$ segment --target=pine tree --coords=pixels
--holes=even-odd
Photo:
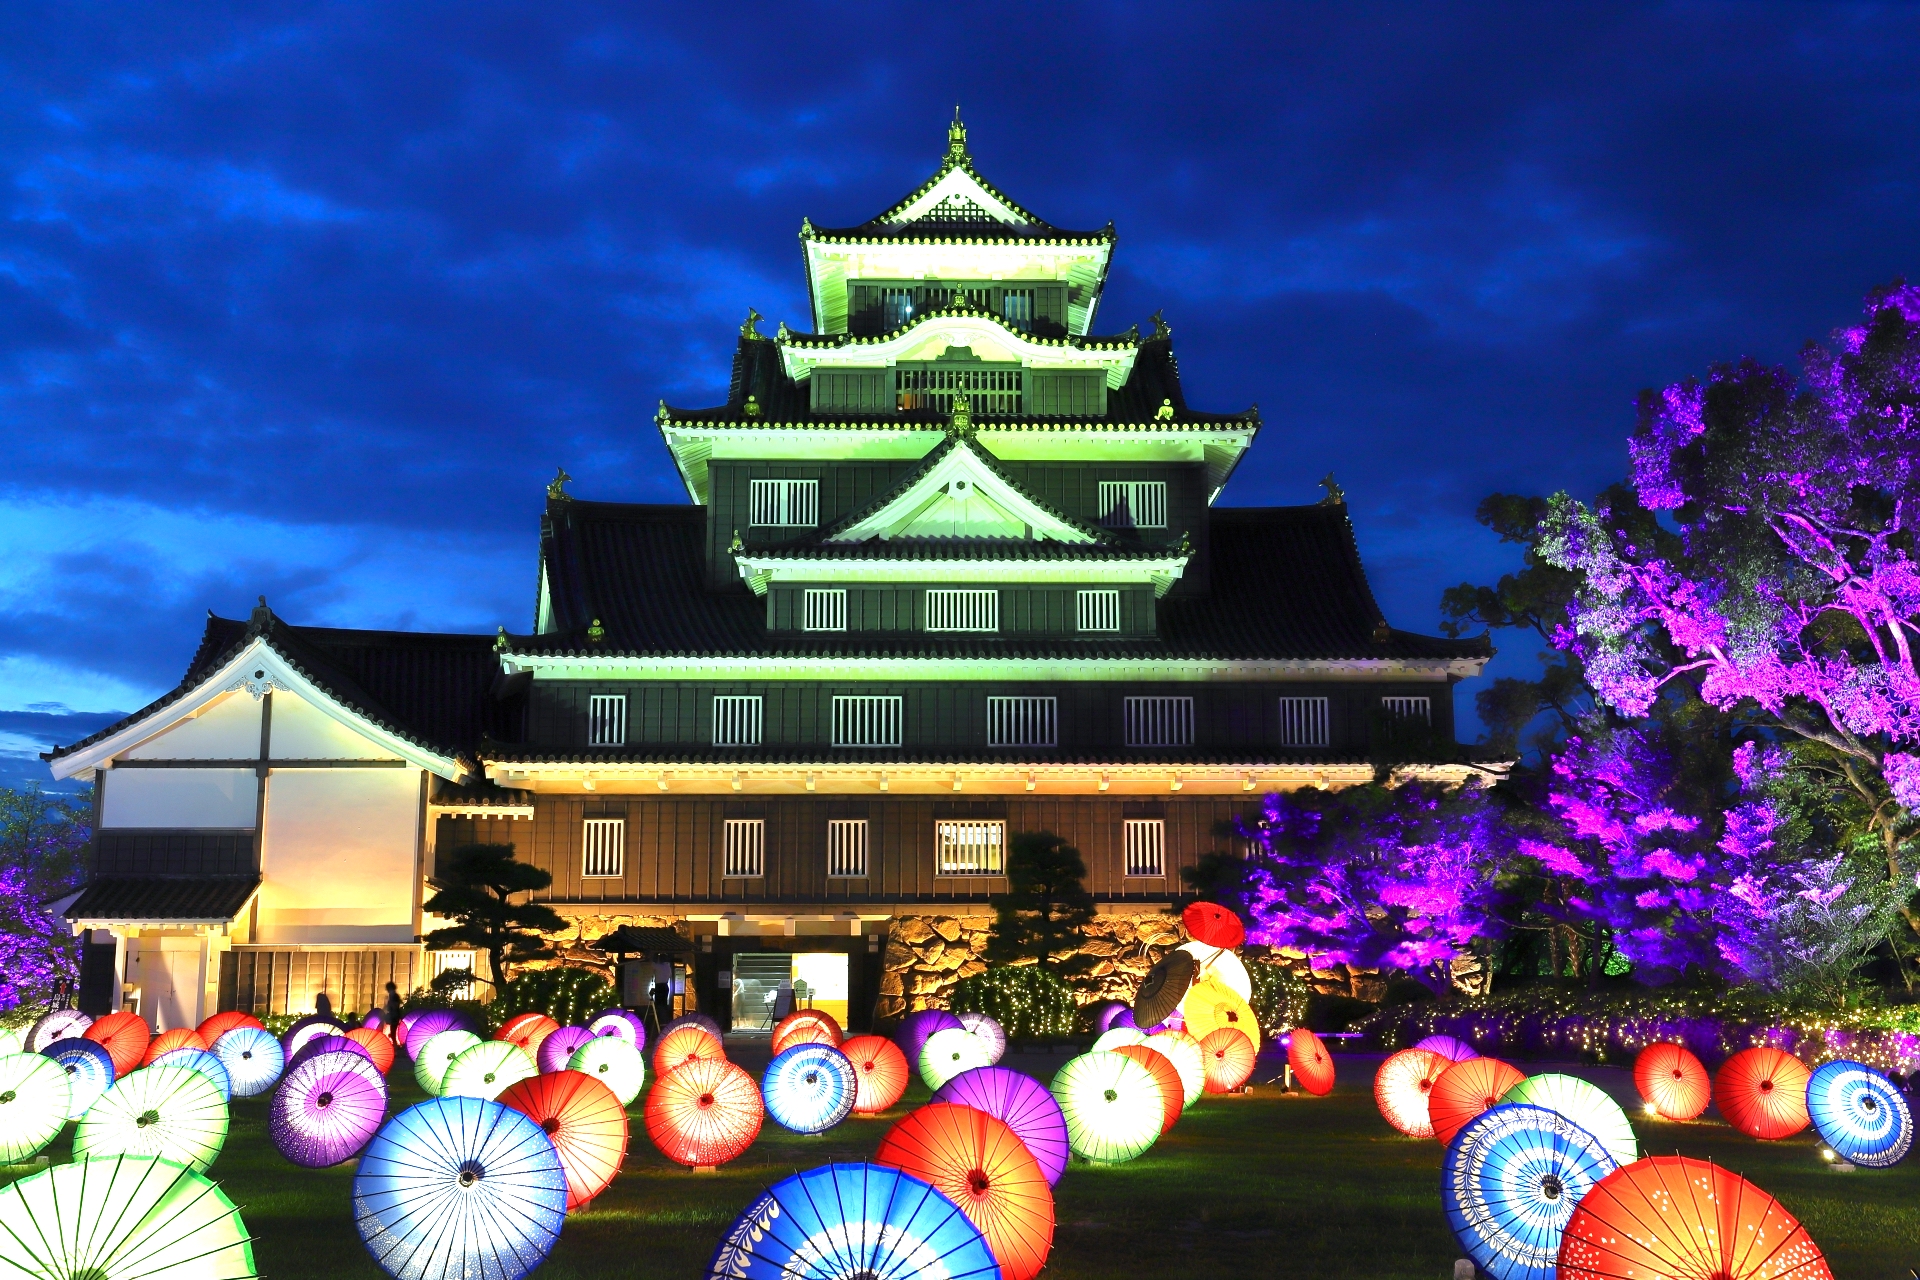
[[[515,859],[513,845],[469,844],[448,852],[445,872],[436,878],[440,888],[423,906],[427,912],[455,921],[454,926],[433,931],[424,941],[430,949],[470,948],[487,952],[496,990],[509,980],[508,966],[553,955],[553,951],[541,933],[563,930],[566,921],[552,909],[536,902],[512,902],[513,895],[544,889],[553,882],[550,873]]]
[[[1011,840],[1008,862],[1009,891],[989,899],[996,913],[986,951],[987,960],[998,965],[1035,961],[1071,985],[1084,985],[1095,959],[1080,950],[1094,914],[1094,899],[1084,886],[1086,869],[1079,851],[1049,832],[1016,834]]]

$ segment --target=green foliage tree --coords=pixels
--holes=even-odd
[[[1084,985],[1095,960],[1082,952],[1086,928],[1094,917],[1094,899],[1084,886],[1086,868],[1079,851],[1051,832],[1021,833],[1011,838],[1008,861],[1009,891],[989,899],[996,914],[985,955],[994,964],[1039,963],[1070,985]]]
[[[440,950],[469,948],[487,953],[496,990],[510,982],[512,965],[549,957],[554,953],[541,932],[555,932],[566,927],[563,918],[545,905],[513,898],[551,885],[552,878],[548,872],[516,860],[513,845],[471,844],[451,849],[435,895],[423,905],[427,912],[455,921],[454,925],[431,932],[425,940],[428,947]]]

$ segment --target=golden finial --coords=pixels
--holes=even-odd
[[[739,331],[743,337],[756,338],[761,338],[755,326],[758,321],[764,317],[750,306],[746,318]]]
[[[966,142],[966,128],[960,117],[960,106],[956,104],[953,120],[948,129],[948,154],[951,159],[963,160],[969,157]]]
[[[1345,506],[1345,501],[1344,489],[1335,481],[1334,473],[1330,471],[1319,484],[1328,491],[1317,505],[1326,506]]]
[[[956,436],[963,438],[970,436],[973,429],[970,413],[970,397],[964,394],[956,394],[953,399],[953,404],[950,422],[950,432]]]
[[[546,494],[548,499],[554,501],[568,501],[572,497],[564,490],[564,485],[573,479],[562,467],[557,469],[556,476],[547,486]]]

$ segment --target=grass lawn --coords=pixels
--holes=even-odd
[[[1248,1097],[1202,1099],[1145,1157],[1119,1167],[1072,1166],[1056,1189],[1059,1229],[1047,1274],[1062,1280],[1295,1276],[1443,1280],[1458,1252],[1439,1207],[1439,1144],[1401,1138],[1379,1118],[1370,1094],[1373,1059],[1341,1060],[1342,1086],[1322,1100],[1258,1086]],[[899,1109],[878,1118],[855,1118],[822,1137],[802,1138],[768,1123],[746,1157],[709,1175],[669,1166],[646,1139],[639,1102],[632,1110],[634,1133],[625,1170],[587,1211],[570,1216],[541,1280],[614,1280],[621,1277],[698,1277],[731,1220],[772,1180],[832,1160],[864,1160],[896,1117],[928,1097],[918,1084]],[[1820,1162],[1811,1133],[1781,1143],[1756,1143],[1717,1123],[1646,1123],[1634,1117],[1646,1151],[1711,1158],[1771,1191],[1808,1224],[1840,1280],[1893,1280],[1920,1263],[1920,1156],[1893,1170],[1837,1174]],[[358,1238],[350,1213],[351,1164],[324,1171],[299,1170],[279,1157],[266,1136],[267,1101],[236,1099],[231,1136],[211,1173],[242,1208],[263,1277],[379,1277]],[[1013,1055],[1008,1062],[1046,1080],[1065,1056]],[[403,1067],[391,1076],[396,1110],[423,1097]],[[1619,1090],[1624,1073],[1584,1073]],[[56,1162],[68,1158],[65,1138],[48,1153]],[[757,1073],[765,1058],[742,1055],[742,1064]]]

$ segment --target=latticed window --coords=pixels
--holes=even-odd
[[[880,297],[883,330],[889,331],[902,327],[911,320],[915,309],[914,291],[910,288],[896,288],[881,288]]]
[[[988,723],[988,745],[992,747],[1054,747],[1057,743],[1057,698],[1038,696],[1015,696],[1011,697],[989,697],[987,701]]]
[[[845,631],[847,627],[847,593],[845,589],[833,588],[825,589],[807,588],[803,595],[803,631]]]
[[[1386,696],[1381,699],[1382,709],[1391,717],[1404,720],[1414,720],[1427,724],[1431,724],[1431,698],[1424,696]]]
[[[926,593],[926,630],[934,631],[994,632],[999,630],[998,608],[999,594],[996,589],[929,589]]]
[[[1088,589],[1076,591],[1076,617],[1077,629],[1082,632],[1116,632],[1120,630],[1120,592],[1116,589]]]
[[[944,367],[935,365],[903,366],[895,368],[896,402],[900,410],[928,409],[945,414],[952,414],[955,395],[964,394],[969,398],[971,415],[976,416],[1008,416],[1022,413],[1023,371],[1019,368]]]
[[[1124,698],[1124,715],[1127,746],[1190,746],[1193,738],[1193,699],[1189,696],[1146,696]]]
[[[588,739],[590,745],[624,745],[626,741],[626,695],[592,695],[590,699],[588,721]]]
[[[903,698],[897,695],[834,696],[832,707],[833,745],[841,747],[899,747],[902,741]]]
[[[939,875],[997,875],[1005,873],[1006,822],[997,820],[941,820],[936,822],[936,868]]]
[[[955,193],[946,197],[920,214],[915,221],[976,223],[993,221],[986,209],[965,194]]]
[[[760,878],[764,876],[765,824],[764,819],[725,819],[724,824],[724,859],[723,876],[729,878]]]
[[[1030,289],[1009,289],[1004,291],[1001,302],[1001,313],[1009,326],[1023,332],[1031,332],[1034,315],[1034,292]]]
[[[1167,524],[1167,485],[1160,481],[1100,481],[1098,491],[1100,522],[1107,527],[1124,528],[1165,528]]]
[[[1280,697],[1279,702],[1280,745],[1292,747],[1324,747],[1329,745],[1328,711],[1329,701],[1327,697]]]
[[[1125,875],[1131,877],[1163,877],[1165,873],[1165,825],[1163,819],[1125,819],[1123,826]]]
[[[624,818],[589,818],[584,821],[582,874],[584,878],[620,878],[624,873]]]
[[[712,743],[717,746],[758,746],[762,740],[763,698],[757,695],[716,695],[713,700],[713,720]]]
[[[864,819],[848,820],[829,820],[827,833],[828,875],[834,878],[865,878],[868,874],[868,821]]]
[[[818,480],[752,480],[750,487],[750,524],[757,527],[812,527],[818,525]]]

